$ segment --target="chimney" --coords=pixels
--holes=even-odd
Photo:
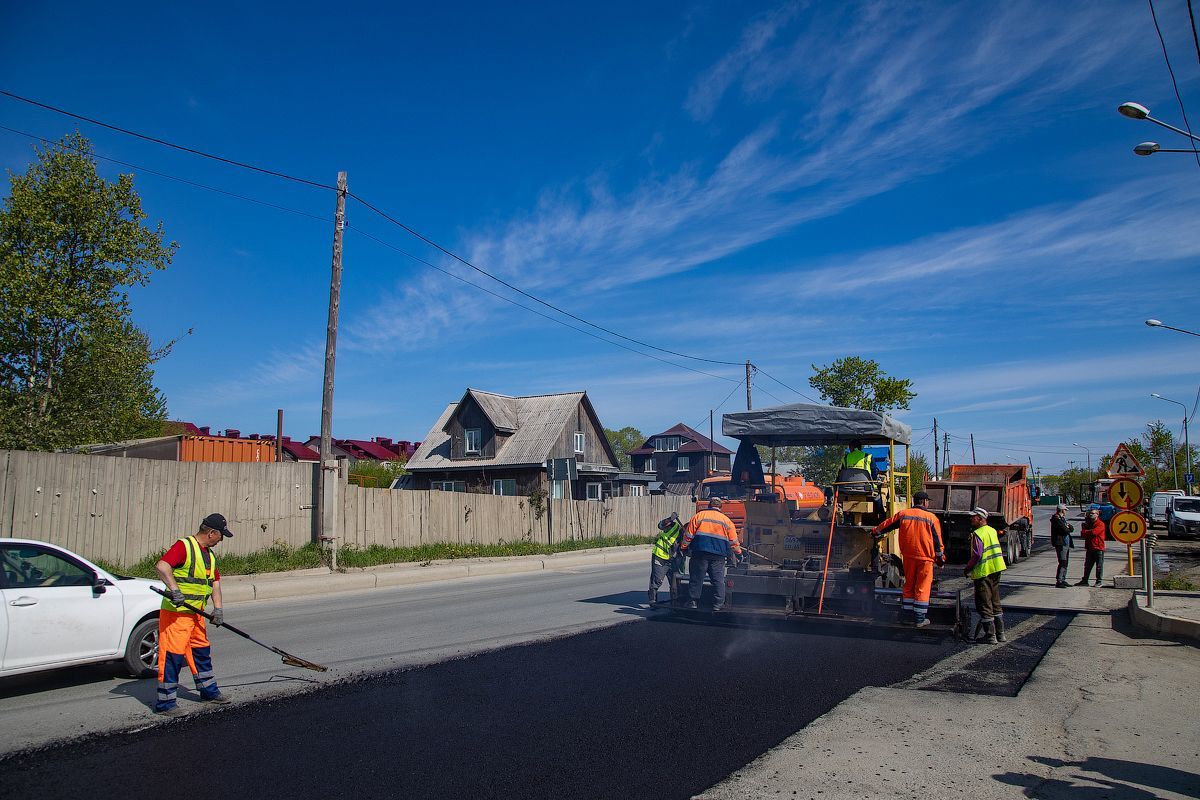
[[[230,438],[240,438],[241,431],[237,429],[227,429],[225,432],[225,437]]]
[[[200,434],[206,436],[212,435],[210,434],[211,426],[204,426],[198,428]]]
[[[249,434],[246,438],[250,440],[258,440],[261,438],[266,438],[264,437],[260,437],[260,435],[258,434]]]
[[[374,441],[384,447],[390,449],[392,446],[392,439],[385,437],[375,437]]]

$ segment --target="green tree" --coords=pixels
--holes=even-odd
[[[917,395],[911,390],[912,380],[891,377],[884,373],[876,361],[855,356],[848,356],[823,367],[811,366],[815,373],[809,380],[810,385],[819,392],[823,399],[836,406],[877,411],[909,408],[909,402]]]
[[[162,224],[149,228],[131,175],[120,175],[114,183],[99,176],[90,142],[77,132],[48,147],[36,147],[37,159],[23,175],[9,173],[11,193],[0,205],[0,448],[49,449],[158,434],[165,414],[165,401],[153,385],[153,364],[169,352],[173,342],[156,349],[132,322],[127,287],[145,285],[153,272],[167,268],[178,245],[164,242]]]
[[[636,428],[628,426],[618,430],[604,429],[605,435],[617,456],[620,469],[626,472],[631,471],[632,467],[629,451],[638,448],[647,438]]]
[[[909,459],[908,470],[911,476],[912,490],[914,492],[924,489],[926,480],[930,480],[931,471],[928,460],[924,454],[914,450],[909,450]]]

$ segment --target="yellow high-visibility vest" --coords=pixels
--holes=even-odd
[[[996,530],[987,524],[974,530],[974,535],[978,536],[983,544],[983,552],[979,562],[970,571],[971,580],[977,580],[992,574],[1005,570],[1006,566]]]
[[[181,540],[184,545],[186,554],[184,562],[173,570],[173,575],[180,591],[189,605],[203,609],[212,593],[216,569],[215,555],[200,546],[194,536],[189,536]],[[160,609],[185,613],[195,613],[188,608],[177,606],[168,599],[164,598]]]
[[[847,453],[843,462],[843,467],[863,470],[870,473],[871,469],[872,456],[859,449]]]

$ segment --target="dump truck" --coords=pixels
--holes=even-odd
[[[945,480],[927,481],[923,490],[930,496],[929,510],[939,518],[946,541],[947,560],[953,563],[966,562],[969,556],[971,527],[970,518],[972,509],[978,507],[988,511],[988,524],[997,530],[1007,564],[1011,564],[1031,554],[1033,530],[1032,503],[1025,465],[981,464],[948,466]]]
[[[881,625],[897,624],[903,581],[903,564],[894,530],[877,542],[872,535],[872,527],[909,504],[911,485],[907,465],[911,428],[884,413],[817,405],[793,404],[771,408],[722,415],[722,433],[740,441],[739,454],[754,446],[846,446],[854,441],[888,448],[887,470],[875,476],[860,471],[842,470],[834,484],[830,503],[808,509],[775,493],[749,491],[766,483],[761,468],[733,469],[734,480],[748,486],[742,542],[750,559],[728,569],[724,614],[808,618]],[[962,632],[966,617],[963,591],[943,591],[935,584],[928,616],[935,630]],[[673,611],[690,617],[704,612],[686,609],[690,576],[676,572]],[[708,583],[702,588],[702,606],[712,595]]]

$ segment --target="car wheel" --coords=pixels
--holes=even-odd
[[[123,661],[125,669],[135,678],[145,678],[157,674],[159,635],[158,619],[156,617],[145,620],[137,625],[130,634]]]

